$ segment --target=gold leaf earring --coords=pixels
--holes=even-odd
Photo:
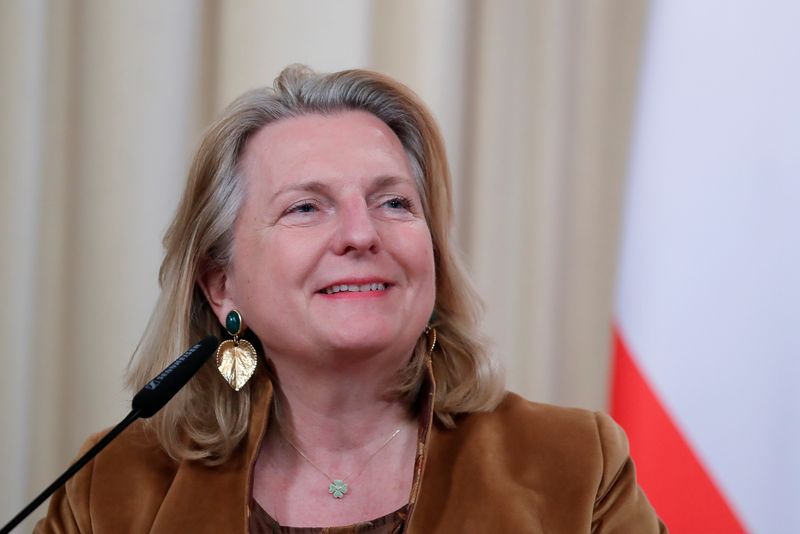
[[[220,343],[216,352],[216,365],[222,376],[235,391],[239,391],[254,374],[257,364],[257,353],[253,345],[246,340],[239,338],[243,331],[243,323],[241,315],[237,310],[231,310],[226,317],[225,328],[233,338]]]

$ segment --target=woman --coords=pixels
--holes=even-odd
[[[358,70],[322,75],[295,65],[281,73],[273,89],[254,90],[237,99],[207,132],[193,164],[184,196],[164,242],[166,254],[160,273],[162,294],[131,368],[130,384],[135,391],[195,339],[228,330],[216,356],[152,422],[131,427],[54,497],[39,531],[156,532],[315,532],[298,528],[346,526],[342,532],[653,532],[664,529],[636,483],[623,432],[605,415],[530,403],[504,391],[500,374],[477,333],[479,302],[450,243],[450,180],[441,137],[429,112],[410,90],[383,75]]]

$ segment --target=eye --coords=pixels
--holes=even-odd
[[[292,206],[286,210],[286,214],[296,213],[305,214],[312,213],[318,211],[318,207],[309,201],[303,201]]]
[[[394,197],[385,201],[383,205],[391,209],[396,210],[401,210],[412,211],[413,207],[413,204],[411,200],[403,197]]]

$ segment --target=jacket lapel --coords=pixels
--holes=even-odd
[[[226,463],[216,466],[209,466],[197,461],[185,461],[181,463],[154,521],[151,532],[155,534],[171,534],[177,532],[249,532],[249,520],[253,469],[268,422],[273,389],[262,364],[252,378],[248,435]]]

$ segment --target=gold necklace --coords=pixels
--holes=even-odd
[[[358,478],[372,459],[384,448],[402,431],[398,427],[383,443],[376,451],[374,451],[364,463],[359,471],[338,479],[331,476],[314,463],[304,452],[289,439],[285,435],[284,438],[295,451],[330,482],[328,489],[333,498],[340,499],[348,492],[348,485],[345,480],[352,482]]]

